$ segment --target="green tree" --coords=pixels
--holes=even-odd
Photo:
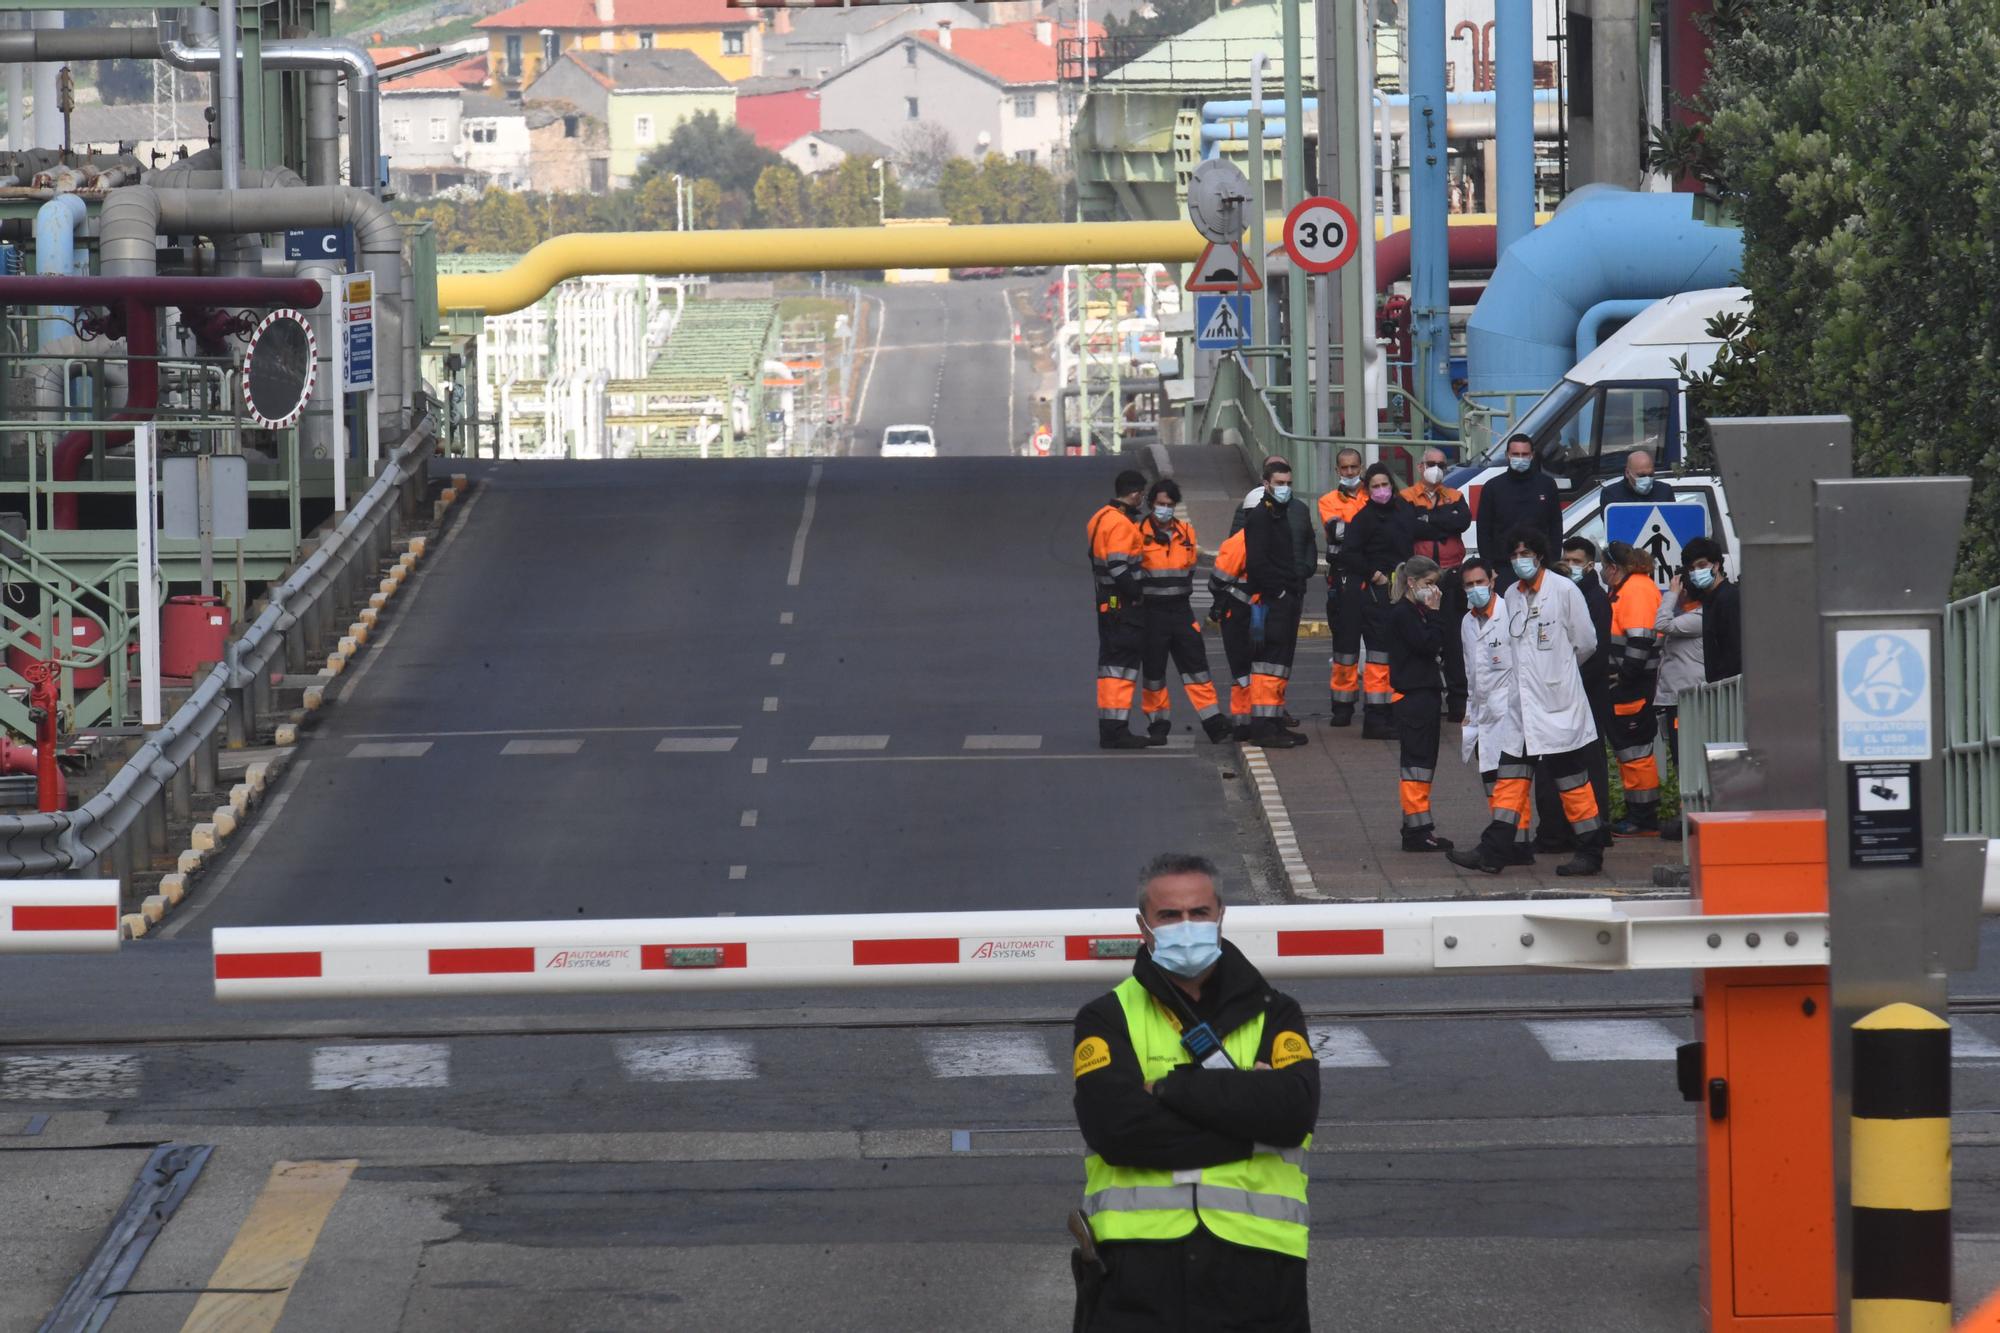
[[[1061,220],[1063,195],[1061,183],[1044,167],[991,154],[977,165],[958,158],[946,164],[940,174],[938,193],[942,207],[954,223],[1037,223]]]
[[[837,167],[814,178],[812,190],[814,219],[821,226],[867,226],[877,224],[883,210],[889,215],[897,215],[901,205],[901,189],[892,170],[888,172],[883,203],[879,206],[876,196],[878,177],[869,158],[849,155]]]
[[[667,141],[647,156],[640,165],[634,182],[641,184],[654,174],[680,174],[688,178],[714,181],[724,193],[735,192],[749,199],[763,170],[784,161],[778,154],[757,144],[753,136],[733,123],[724,125],[715,112],[702,112],[675,126]]]
[[[1705,133],[1655,148],[1675,150],[1739,216],[1745,237],[1744,279],[1755,305],[1748,322],[1721,330],[1731,339],[1718,371],[1695,379],[1697,406],[1704,415],[1844,413],[1854,420],[1857,471],[1872,475],[1961,473],[1975,480],[1958,582],[1961,593],[2000,583],[2000,451],[1992,443],[1992,422],[2000,419],[2000,106],[2000,0],[1724,0],[1713,17],[1713,68],[1702,106],[1710,118]]]
[[[985,221],[987,203],[984,192],[984,182],[979,168],[966,159],[954,158],[943,166],[937,190],[942,208],[954,224],[973,224]]]
[[[768,167],[757,178],[754,194],[757,225],[768,227],[800,227],[808,224],[807,203],[804,178],[798,170],[787,163]]]

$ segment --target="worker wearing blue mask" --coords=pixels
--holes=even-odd
[[[1098,1333],[1209,1333],[1210,1329],[1310,1333],[1306,1256],[1309,1227],[1306,1156],[1319,1108],[1319,1070],[1297,1001],[1276,991],[1245,956],[1220,936],[1224,913],[1214,864],[1199,856],[1166,853],[1142,872],[1138,900],[1141,948],[1129,978],[1079,1011],[1074,1026],[1074,1106],[1086,1150],[1083,1206],[1070,1222],[1079,1243],[1071,1261],[1078,1288],[1076,1328]]]
[[[1636,447],[1627,454],[1623,476],[1604,486],[1602,504],[1629,503],[1667,504],[1676,502],[1677,496],[1671,484],[1655,475],[1655,459],[1652,451]]]
[[[1509,536],[1521,527],[1540,532],[1550,553],[1559,549],[1562,541],[1562,503],[1555,479],[1540,467],[1531,438],[1519,432],[1509,438],[1506,446],[1507,472],[1486,480],[1480,490],[1475,520],[1480,556],[1486,560],[1496,577],[1496,596],[1501,596],[1514,580]]]

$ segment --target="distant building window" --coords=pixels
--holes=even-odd
[[[655,36],[653,32],[648,31],[639,33],[638,43],[641,50],[651,50],[655,48]]]
[[[563,117],[564,138],[577,138],[579,131],[579,117],[575,115],[567,115]]]
[[[911,42],[905,46],[906,63],[911,66],[915,66],[918,58],[918,51],[914,42]]]
[[[1026,164],[1034,164],[1037,157],[1037,151],[1033,149],[1018,150],[1015,154],[1015,161]]]
[[[906,119],[914,121],[920,119],[919,99],[912,97],[905,98],[906,106]]]
[[[554,63],[560,57],[562,39],[561,34],[553,32],[544,32],[542,37],[543,61],[545,65]]]
[[[471,142],[478,144],[491,144],[497,141],[497,125],[492,122],[476,122],[471,125],[468,136]]]
[[[523,40],[521,34],[510,34],[505,37],[505,78],[517,80],[522,76],[523,51]]]
[[[741,56],[745,54],[746,46],[744,33],[740,30],[725,32],[722,37],[723,51],[724,56]]]
[[[809,158],[816,158],[819,156],[820,144],[815,140],[809,140],[807,144],[807,151]]]
[[[1037,113],[1037,95],[1032,93],[1017,94],[1012,97],[1013,113],[1018,118],[1033,118]]]
[[[393,142],[404,143],[410,141],[410,124],[408,118],[399,116],[392,122],[391,135]]]
[[[429,117],[429,141],[433,143],[447,143],[447,122],[445,117],[439,116]]]
[[[598,42],[599,49],[607,51],[615,49],[615,34],[608,29],[599,33]]]
[[[789,67],[786,74],[791,77],[802,77],[802,67]]]
[[[651,115],[639,115],[634,118],[633,124],[635,141],[640,144],[652,144],[654,140],[654,121]]]
[[[608,159],[599,158],[589,161],[589,178],[591,192],[604,193],[609,189]]]

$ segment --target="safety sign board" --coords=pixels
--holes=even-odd
[[[1849,865],[1856,869],[1922,864],[1922,829],[1918,798],[1918,771],[1912,763],[1864,763],[1849,765]]]
[[[1221,246],[1211,243],[1206,246],[1184,284],[1186,290],[1194,292],[1229,292],[1262,290],[1263,283],[1254,263],[1239,247]]]
[[[1841,630],[1836,633],[1838,756],[1840,762],[1922,762],[1933,758],[1932,697],[1932,647],[1928,629],[1879,629],[1875,630]]]
[[[1352,259],[1358,250],[1359,230],[1352,212],[1338,200],[1324,196],[1311,196],[1296,204],[1285,219],[1284,245],[1293,262],[1301,269],[1311,274],[1324,274],[1336,271]]]
[[[341,320],[346,341],[345,370],[345,391],[352,392],[372,390],[375,386],[375,329],[372,271],[343,276],[341,280],[343,294]]]
[[[1207,350],[1233,349],[1249,342],[1249,297],[1239,293],[1205,294],[1196,296],[1196,347]]]
[[[285,257],[289,260],[302,260],[341,261],[351,266],[353,261],[353,234],[350,227],[314,228],[288,230],[285,234]]]
[[[1622,542],[1647,553],[1653,560],[1657,579],[1663,584],[1682,571],[1681,551],[1686,542],[1708,535],[1709,512],[1706,505],[1698,500],[1657,504],[1639,502],[1613,503],[1604,507],[1606,542]]]

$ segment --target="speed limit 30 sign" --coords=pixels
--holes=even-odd
[[[1359,230],[1352,212],[1337,199],[1315,195],[1299,202],[1287,215],[1284,231],[1284,245],[1293,263],[1306,272],[1313,274],[1331,273],[1348,263],[1358,251]]]

